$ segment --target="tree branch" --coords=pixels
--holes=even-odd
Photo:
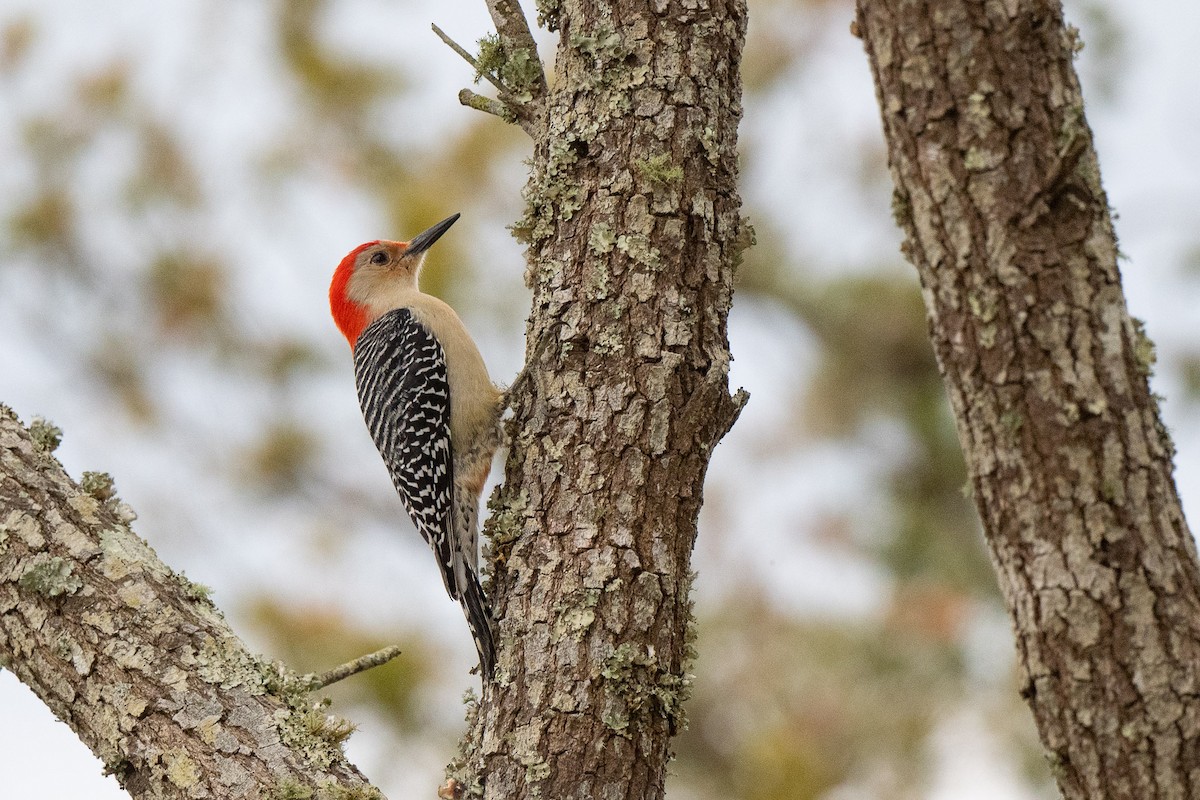
[[[492,100],[465,89],[458,95],[462,104],[516,123],[537,141],[545,129],[545,106],[548,87],[537,46],[520,5],[514,0],[486,0],[497,31],[496,37],[481,39],[481,54],[477,59],[435,25],[431,26],[436,35],[475,69],[477,82],[482,77],[499,89],[499,100]]]
[[[432,24],[431,27],[434,33],[448,46],[471,66],[475,70],[478,77],[485,78],[499,90],[504,91],[505,87],[496,77],[480,65],[479,61],[464,48],[451,38],[436,24]]]
[[[499,100],[484,96],[464,88],[459,93],[458,97],[461,105],[496,116],[507,122],[514,122],[515,118],[510,107]]]
[[[403,653],[399,646],[389,646],[322,673],[311,673],[303,676],[302,681],[309,686],[312,691],[323,688],[362,672],[382,665],[394,659]]]
[[[533,31],[529,31],[529,22],[517,0],[487,0],[487,12],[492,15],[492,24],[496,26],[496,31],[505,48],[515,53],[519,50],[528,50],[536,56],[538,52],[538,42],[534,42]],[[541,90],[535,95],[541,97],[546,95],[546,74],[541,72]]]
[[[528,52],[538,67],[531,91],[534,100],[539,102],[547,95],[547,83],[536,44],[524,12],[517,0],[486,0],[489,12],[495,26],[502,45],[509,53],[516,53],[524,50]]]
[[[58,437],[44,424],[33,437],[9,408],[0,405],[0,661],[34,691],[104,763],[133,798],[291,797],[382,797],[344,757],[340,746],[352,728],[328,716],[308,696],[310,685],[280,664],[270,664],[248,651],[201,588],[167,567],[127,525],[133,514],[112,494],[111,483],[88,481],[92,494],[73,482],[51,453]]]

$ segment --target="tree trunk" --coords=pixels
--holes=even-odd
[[[1147,382],[1154,353],[1138,322],[1127,313],[1116,262],[1118,252],[1074,67],[1075,31],[1065,27],[1057,1],[859,0],[856,30],[863,37],[876,84],[895,188],[894,210],[906,237],[904,252],[920,273],[934,349],[946,384],[988,543],[1014,625],[1026,696],[1065,798],[1183,798],[1200,796],[1200,681],[1200,569],[1172,478],[1172,449]]]
[[[539,120],[525,216],[517,230],[529,242],[527,280],[534,293],[525,369],[509,394],[514,410],[504,486],[492,504],[493,596],[499,621],[499,682],[484,696],[471,759],[489,798],[661,798],[671,736],[681,725],[691,651],[690,563],[705,473],[713,448],[733,423],[744,399],[728,393],[726,324],[735,266],[749,238],[736,189],[736,130],[740,115],[739,63],[747,15],[741,0],[681,4],[627,0],[603,3],[567,1],[540,5],[545,20],[560,30],[556,78],[538,113],[512,116]]]
[[[171,571],[127,525],[133,514],[115,497],[105,476],[85,475],[84,488],[73,483],[50,453],[57,433],[35,425],[33,438],[8,409],[0,405],[0,666],[11,670],[89,747],[133,798],[270,798],[381,797],[342,756],[341,743],[353,728],[327,716],[310,698],[304,680],[247,652],[200,587]]]

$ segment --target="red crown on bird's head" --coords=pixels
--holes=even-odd
[[[380,239],[361,244],[343,258],[334,272],[329,291],[329,297],[331,312],[335,322],[353,349],[358,338],[369,322],[367,308],[351,300],[348,294],[348,286],[358,256],[365,250],[380,243]]]

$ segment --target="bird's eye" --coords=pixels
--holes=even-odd
[[[371,256],[369,260],[371,264],[378,265],[386,264],[389,260],[387,254],[381,251],[377,251]]]

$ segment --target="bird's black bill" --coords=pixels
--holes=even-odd
[[[461,214],[457,213],[452,216],[438,223],[414,237],[408,244],[405,253],[409,255],[419,254],[429,249],[459,218]]]

